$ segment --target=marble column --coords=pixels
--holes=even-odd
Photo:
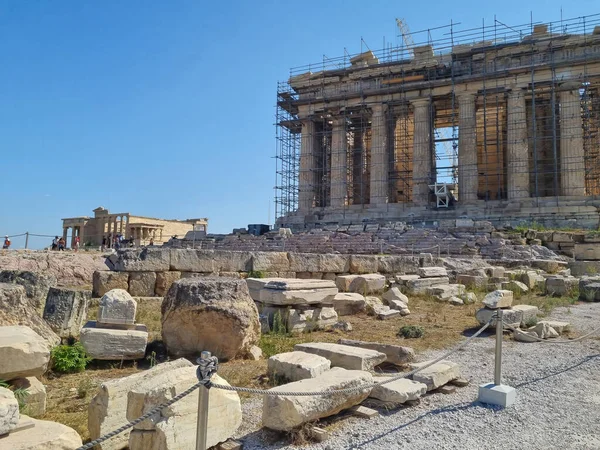
[[[431,136],[432,128],[430,111],[431,105],[430,99],[419,99],[411,101],[414,113],[413,161],[413,203],[416,205],[427,205],[429,198],[429,185],[432,181],[432,174]]]
[[[508,199],[528,198],[530,194],[529,154],[527,128],[525,96],[523,90],[517,89],[512,91],[508,94],[507,105],[507,191]]]
[[[344,207],[346,203],[347,191],[347,143],[346,122],[346,118],[335,118],[333,121],[331,157],[331,181],[330,196],[331,194],[330,206],[340,208]]]
[[[387,105],[381,104],[376,104],[372,106],[371,141],[371,166],[370,189],[370,205],[379,205],[387,203],[389,188],[388,184],[389,166],[389,161],[387,153],[387,130],[386,117]]]
[[[307,214],[313,206],[315,198],[315,185],[314,181],[315,173],[315,153],[316,149],[315,124],[312,120],[304,119],[302,123],[300,158],[299,181],[298,186],[299,191],[298,198],[298,210]]]
[[[470,203],[477,200],[478,182],[477,150],[476,131],[476,96],[472,93],[463,93],[458,95],[459,111],[459,132],[458,155],[458,199],[461,204]]]
[[[63,230],[63,236],[62,236],[65,242],[65,246],[66,246],[68,231],[69,227],[64,227]]]
[[[560,191],[562,196],[585,196],[585,169],[583,139],[583,133],[580,97],[578,89],[569,89],[559,93],[560,107],[560,160],[561,182]]]

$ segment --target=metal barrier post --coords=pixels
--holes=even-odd
[[[503,329],[502,323],[503,313],[502,309],[498,309],[497,312],[496,332],[495,355],[494,385],[501,385],[502,359],[502,351]]]
[[[496,309],[496,333],[495,358],[494,383],[485,384],[479,385],[479,390],[478,401],[484,403],[505,407],[512,405],[516,400],[516,391],[513,387],[501,384],[502,372],[501,368],[502,352],[502,344],[504,324],[503,323],[503,311],[500,309]]]
[[[207,448],[208,415],[209,407],[209,389],[202,385],[199,389],[198,406],[197,427],[196,450],[206,450]],[[208,359],[211,357],[211,353],[207,351],[203,351],[201,354],[201,359]]]

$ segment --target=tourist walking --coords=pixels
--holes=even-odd
[[[59,239],[58,236],[54,236],[56,237],[52,240],[52,243],[51,250],[56,251],[58,248],[58,243]]]
[[[58,242],[58,250],[60,251],[64,251],[65,249],[65,239],[62,237],[61,237]]]
[[[78,251],[80,243],[80,237],[78,236],[76,236],[74,240],[73,249],[76,253]]]
[[[107,240],[105,236],[102,237],[101,251],[105,251],[106,250]]]
[[[9,249],[11,242],[8,236],[6,234],[3,245],[3,249]]]

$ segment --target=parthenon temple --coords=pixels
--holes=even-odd
[[[405,44],[333,59],[324,57],[322,62],[292,70],[288,80],[279,84],[278,95],[277,214],[279,226],[301,228],[324,224],[348,224],[369,221],[406,220],[429,222],[461,217],[517,222],[533,216],[538,222],[551,221],[555,226],[576,223],[584,227],[598,227],[600,200],[600,20],[597,15],[551,23],[533,23],[510,27],[498,21],[478,29],[458,30],[457,24],[435,30],[441,37],[432,39],[435,32],[428,30],[424,42],[414,45]]]
[[[94,217],[83,216],[63,219],[63,238],[67,241],[69,236],[71,248],[74,243],[75,237],[79,236],[81,245],[99,246],[105,238],[110,248],[112,237],[120,235],[138,245],[146,245],[152,241],[157,244],[167,242],[172,236],[176,235],[181,238],[189,231],[207,233],[208,218],[181,220],[160,219],[140,216],[135,216],[128,212],[120,213],[113,213],[101,206],[93,210]]]

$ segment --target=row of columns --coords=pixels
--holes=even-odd
[[[585,176],[582,121],[578,88],[560,91],[560,171],[561,181],[560,196],[585,196]],[[529,143],[526,116],[525,92],[519,88],[508,93],[507,106],[507,193],[509,199],[529,198],[530,193]],[[458,94],[459,116],[458,167],[458,191],[460,204],[472,203],[478,199],[478,163],[476,93],[465,92]],[[433,160],[431,98],[411,100],[414,118],[413,155],[413,204],[426,205],[429,200],[429,185],[433,183]],[[380,205],[388,202],[389,170],[386,117],[386,104],[374,104],[372,108],[371,175],[370,182],[370,205]],[[343,207],[346,201],[347,189],[347,150],[346,121],[342,118],[334,118],[332,123],[331,178],[331,191],[330,206]],[[314,165],[316,152],[315,125],[312,120],[302,120],[299,186],[299,209],[306,212],[312,208],[314,199],[314,186],[317,181],[314,177]]]
[[[107,236],[110,235],[115,236],[113,235],[119,234],[125,236],[127,228],[127,223],[129,220],[129,215],[110,215],[103,218],[98,218],[100,234]]]
[[[74,248],[75,238],[78,237],[80,238],[80,244],[83,245],[84,241],[83,242],[84,234],[84,225],[79,225],[81,226],[69,226],[63,227],[63,237],[62,235],[66,245],[68,235],[68,231],[71,227],[72,228],[72,232],[70,248]]]
[[[138,226],[140,227],[131,227],[130,230],[131,234],[131,238],[135,241],[140,241],[152,239],[157,239],[162,240],[162,230],[160,229],[148,227]],[[157,230],[159,232],[157,235]]]

